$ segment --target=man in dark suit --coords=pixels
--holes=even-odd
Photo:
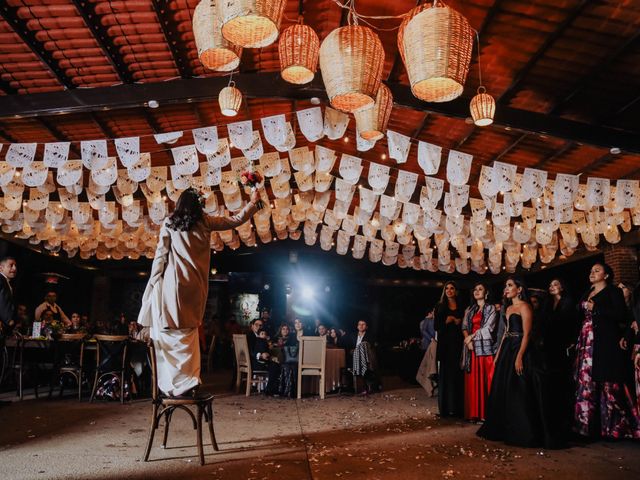
[[[16,277],[17,271],[17,267],[16,260],[12,257],[5,257],[0,260],[0,324],[5,336],[12,330],[14,323],[15,306],[14,301],[13,290],[9,282]]]
[[[272,361],[269,351],[269,345],[266,334],[263,330],[264,322],[260,319],[256,319],[251,322],[251,330],[247,335],[247,339],[253,370],[268,370],[268,382],[265,393],[268,395],[274,395],[278,390],[278,385],[281,367],[278,363]]]

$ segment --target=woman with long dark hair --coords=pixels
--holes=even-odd
[[[494,366],[493,359],[496,350],[495,329],[497,322],[497,318],[495,306],[487,302],[488,290],[484,283],[479,282],[473,287],[471,305],[466,309],[462,325],[462,331],[464,338],[463,358],[464,380],[464,418],[473,421],[484,421],[486,403],[488,399]]]
[[[624,383],[625,377],[625,355],[619,344],[622,333],[619,326],[620,321],[626,317],[626,308],[622,291],[613,284],[614,273],[610,266],[601,261],[593,265],[589,277],[592,287],[584,295],[580,303],[583,320],[577,346],[577,364],[576,377],[577,387],[575,409],[574,429],[578,434],[589,437],[600,437],[613,439],[628,438],[640,438],[640,420],[638,412]]]
[[[203,211],[201,195],[193,187],[181,192],[173,212],[164,222],[160,229],[158,242],[149,280],[143,296],[138,322],[142,325],[151,327],[151,337],[155,342],[159,389],[166,394],[174,396],[184,394],[200,384],[200,352],[198,340],[198,327],[203,319],[208,291],[208,277],[210,265],[210,237],[212,231],[230,229],[245,223],[257,211],[258,193],[253,191],[250,201],[238,215],[232,217],[208,216]]]
[[[435,316],[435,326],[438,344],[436,352],[436,356],[439,363],[438,384],[438,404],[440,416],[461,416],[463,412],[463,402],[464,396],[463,375],[460,366],[460,360],[462,351],[463,339],[461,328],[463,309],[459,302],[458,297],[457,285],[452,281],[447,281],[444,286],[440,300],[436,307]]]
[[[527,447],[539,445],[541,441],[537,425],[538,419],[531,381],[531,369],[528,351],[529,341],[533,319],[533,314],[525,284],[521,279],[510,276],[505,285],[504,292],[505,303],[501,313],[501,320],[507,323],[495,360],[495,366],[487,408],[485,424],[478,430],[478,435],[487,439],[503,441],[508,444]]]

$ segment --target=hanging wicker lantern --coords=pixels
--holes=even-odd
[[[493,123],[495,111],[495,100],[491,95],[487,94],[484,86],[480,86],[477,91],[477,95],[473,97],[470,103],[470,111],[475,125],[480,126],[487,126]]]
[[[221,19],[222,27],[222,34],[225,39],[244,48],[261,48],[272,44],[277,38],[286,0],[225,0],[217,3],[216,7],[218,13],[217,18]]]
[[[380,83],[384,61],[384,51],[379,38],[369,27],[355,25],[334,29],[323,41],[320,48],[320,65],[323,81],[331,104],[334,108],[351,113],[363,108],[369,107],[374,103]]]
[[[413,9],[401,23],[398,34],[398,48],[408,74],[413,95],[422,100],[432,102],[446,102],[456,98],[462,94],[469,68],[473,45],[473,31],[466,19],[461,14],[437,1],[432,4],[424,4]]]
[[[237,68],[240,62],[240,58],[242,53],[242,47],[232,44],[224,39],[222,36],[220,25],[215,16],[215,0],[201,0],[195,9],[193,19],[193,30],[199,59],[206,68],[217,71],[231,71]]]
[[[229,86],[222,89],[219,94],[218,100],[221,112],[225,116],[231,117],[236,116],[240,108],[242,101],[242,93],[236,88],[234,82],[230,82]]]
[[[282,79],[293,84],[306,84],[313,80],[317,68],[319,52],[319,38],[313,29],[307,25],[297,24],[286,29],[280,38],[278,46]]]
[[[381,82],[376,98],[375,104],[369,108],[360,110],[354,113],[357,129],[361,137],[369,141],[376,141],[382,139],[393,107],[393,97],[388,87]]]

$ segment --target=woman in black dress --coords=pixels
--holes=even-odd
[[[533,311],[528,299],[526,286],[522,280],[511,277],[507,280],[504,290],[505,306],[501,320],[506,322],[506,328],[495,361],[495,368],[486,413],[486,421],[477,434],[486,439],[503,441],[508,444],[526,447],[541,445],[541,437],[538,426],[538,417],[535,399],[533,394],[531,370],[528,348],[533,319]]]
[[[460,362],[463,344],[463,337],[461,326],[464,311],[457,298],[457,286],[453,281],[447,281],[444,286],[440,301],[436,307],[435,322],[438,344],[436,354],[439,365],[438,404],[440,416],[462,416],[464,400],[464,387],[463,372],[460,367]]]

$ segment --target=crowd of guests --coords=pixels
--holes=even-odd
[[[501,304],[490,303],[488,286],[480,281],[472,288],[469,305],[465,310],[456,282],[446,281],[439,302],[420,325],[427,357],[434,348],[437,367],[438,406],[440,416],[460,417],[483,424],[477,433],[482,437],[519,446],[557,448],[565,446],[573,433],[579,437],[613,439],[640,438],[640,338],[638,326],[640,321],[640,284],[632,290],[621,284],[615,285],[613,269],[600,261],[592,267],[589,277],[591,286],[576,303],[572,298],[564,281],[558,277],[551,281],[546,292],[530,290],[521,278],[511,277],[505,282]]]
[[[268,381],[265,391],[266,395],[276,395],[286,397],[294,397],[296,389],[299,344],[301,336],[316,336],[325,338],[327,348],[345,349],[347,368],[353,375],[364,379],[365,386],[364,395],[381,389],[376,369],[374,343],[368,331],[368,324],[366,320],[358,320],[357,331],[351,334],[342,329],[326,325],[317,319],[314,326],[307,328],[298,317],[291,323],[283,323],[276,329],[270,320],[269,314],[265,311],[260,317],[251,322],[247,338],[253,370],[268,371]],[[344,375],[344,384],[347,380],[352,375]]]

